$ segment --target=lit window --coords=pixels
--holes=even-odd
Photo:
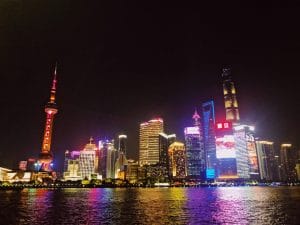
[[[218,123],[217,126],[218,129],[221,129],[223,127],[222,124],[223,123]]]
[[[228,123],[224,123],[224,128],[229,128],[229,124]]]

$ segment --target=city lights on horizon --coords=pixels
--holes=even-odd
[[[214,106],[214,101],[210,100],[202,103],[198,114],[197,107],[191,117],[194,123],[182,129],[184,136],[184,142],[177,141],[177,134],[165,134],[164,121],[162,117],[154,117],[147,121],[140,123],[139,132],[139,152],[137,161],[127,158],[127,134],[122,133],[118,135],[118,142],[112,139],[99,139],[97,146],[92,137],[82,150],[71,151],[65,150],[64,172],[63,179],[68,180],[94,180],[117,179],[126,180],[133,183],[144,182],[148,179],[158,181],[154,184],[169,184],[173,181],[181,182],[185,179],[201,182],[208,182],[228,180],[233,179],[237,181],[251,180],[273,180],[296,181],[296,172],[291,172],[297,162],[286,167],[282,166],[290,162],[292,144],[288,143],[281,144],[281,154],[274,153],[273,142],[255,138],[255,126],[241,123],[234,83],[229,69],[223,69],[222,77],[223,81],[224,105],[226,120],[216,122]],[[56,179],[56,175],[53,169],[53,156],[50,150],[54,116],[58,111],[55,101],[57,77],[56,66],[49,101],[45,106],[46,120],[42,149],[38,159],[32,162],[21,161],[19,168],[24,171],[31,167],[38,175],[33,179],[42,180],[46,178]],[[276,172],[277,167],[282,172]]]

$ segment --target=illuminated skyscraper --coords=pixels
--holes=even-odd
[[[202,105],[202,119],[204,146],[204,148],[206,156],[206,179],[211,180],[209,179],[214,179],[216,176],[216,165],[217,167],[216,152],[215,131],[215,118],[214,101],[210,101],[204,102]]]
[[[67,150],[65,151],[64,166],[64,170],[62,171],[66,172],[68,169],[68,160],[72,159],[71,158],[71,154],[69,150]]]
[[[65,180],[69,180],[74,181],[81,180],[83,179],[82,174],[80,171],[80,161],[78,160],[69,159],[67,162],[67,168],[64,173],[64,178]],[[84,175],[87,176],[87,174]]]
[[[93,143],[93,139],[91,138],[90,137],[90,141],[80,153],[79,160],[79,166],[81,174],[83,179],[92,179],[93,176],[98,174],[98,151],[97,146]]]
[[[115,165],[118,155],[118,151],[115,149],[114,144],[114,140],[103,140],[99,141],[99,146],[101,158],[100,163],[100,170],[102,177],[107,179],[110,178],[115,178],[116,173],[115,172]]]
[[[260,178],[259,171],[259,165],[258,161],[257,150],[254,135],[254,126],[248,126],[244,129],[246,129],[245,136],[246,134],[246,139],[247,149],[249,160],[249,169],[250,179],[257,180],[261,179]]]
[[[65,152],[64,167],[64,171],[63,175],[65,180],[71,180],[73,181],[85,179],[82,177],[82,173],[80,171],[80,160],[79,162],[80,152],[82,151],[72,151],[66,150]]]
[[[186,169],[186,156],[184,143],[178,142],[176,141],[170,145],[168,151],[170,164],[169,171],[170,169],[170,174],[173,179],[183,179],[185,178],[187,174]]]
[[[163,133],[163,120],[160,118],[156,118],[158,119],[153,119],[147,122],[140,124],[139,145],[139,161],[140,165],[147,165],[155,164],[159,162],[159,133]]]
[[[187,127],[184,129],[185,139],[186,150],[187,170],[187,176],[191,179],[201,180],[205,180],[206,165],[205,158],[204,146],[202,134],[200,121],[200,117],[196,111],[193,116],[193,118],[195,122],[193,127]]]
[[[57,75],[56,70],[57,72],[57,66],[55,66],[54,74],[50,96],[49,102],[45,105],[46,121],[44,131],[43,141],[42,145],[42,149],[39,155],[38,163],[40,167],[40,171],[52,172],[52,167],[53,155],[51,151],[51,142],[53,126],[54,117],[58,110],[55,100],[56,92]]]
[[[280,154],[280,159],[281,163],[280,166],[280,170],[281,180],[285,182],[296,182],[297,180],[296,165],[297,159],[297,155],[291,144],[288,144],[286,143],[281,145]]]
[[[128,163],[127,160],[126,155],[126,151],[127,145],[126,147],[127,136],[125,135],[120,135],[118,136],[119,142],[118,152],[117,155],[118,155],[115,163],[115,178],[125,179],[126,177],[126,171]]]
[[[121,134],[123,135],[119,135],[118,137],[119,141],[119,146],[118,148],[119,152],[123,152],[126,156],[127,147],[127,143],[126,145],[127,141],[127,135]]]
[[[273,142],[262,140],[258,140],[260,141],[256,141],[257,152],[259,165],[260,178],[261,180],[270,181],[278,181],[278,163],[277,165],[276,160],[275,156],[276,156]]]
[[[170,161],[169,163],[168,151],[169,147],[172,143],[176,141],[176,135],[174,134],[168,135],[164,133],[160,133],[159,136],[159,166],[160,166],[164,169],[162,170],[166,173],[164,175],[166,179],[166,181],[169,181],[170,177],[169,170]]]
[[[230,69],[226,68],[224,68],[222,73],[223,83],[223,87],[224,99],[226,115],[226,120],[233,123],[237,123],[240,119],[237,100],[236,94],[236,90],[233,82]]]
[[[126,180],[127,180],[131,183],[137,183],[138,179],[138,171],[140,167],[138,163],[139,162],[137,162],[133,160],[129,159],[128,161],[128,165],[126,175]]]
[[[234,126],[234,138],[236,145],[236,153],[237,167],[238,177],[240,178],[247,179],[251,178],[252,179],[259,179],[259,174],[258,161],[256,148],[255,141],[253,135],[254,128],[253,126],[243,125],[237,125],[239,126]]]
[[[216,156],[218,164],[217,169],[217,175],[218,179],[223,180],[229,180],[241,178],[238,176],[237,165],[237,146],[241,144],[236,143],[235,137],[233,133],[232,124],[231,122],[216,122]],[[244,165],[248,167],[248,158],[245,145],[246,146],[245,142],[241,145],[244,146]],[[249,173],[247,170],[247,176]],[[241,174],[241,171],[238,173]]]

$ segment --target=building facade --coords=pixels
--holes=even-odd
[[[216,148],[215,121],[215,116],[214,101],[210,101],[204,102],[202,105],[202,125],[204,144],[204,149],[206,157],[206,179],[209,180],[214,180],[216,177],[217,162],[216,155]]]
[[[117,158],[115,164],[115,178],[124,179],[126,179],[126,173],[128,162],[126,156],[127,144],[126,146],[127,140],[127,136],[125,135],[120,135],[118,136],[119,142],[118,150],[117,154]]]
[[[276,155],[273,142],[264,140],[257,140],[256,143],[258,159],[260,178],[261,180],[269,182],[274,181],[278,181],[279,174],[278,169],[279,169],[278,165],[276,161]]]
[[[78,159],[72,160],[74,159],[69,159],[68,161],[67,168],[64,173],[64,180],[69,180],[73,181],[82,180],[83,178],[82,174],[80,170],[80,161]],[[85,177],[86,176],[88,177],[89,175],[85,173]]]
[[[160,133],[159,136],[159,165],[165,169],[162,169],[166,172],[164,175],[166,179],[166,181],[170,179],[169,169],[170,165],[170,163],[168,153],[169,146],[174,142],[176,141],[176,135],[174,134],[168,135],[164,133]]]
[[[97,147],[96,144],[93,143],[93,139],[91,138],[90,137],[90,141],[80,153],[78,160],[79,160],[79,166],[81,174],[83,179],[86,179],[91,180],[93,176],[94,177],[99,175],[98,171],[99,157],[99,152]]]
[[[226,117],[226,121],[234,123],[238,123],[240,119],[240,118],[237,99],[236,95],[236,91],[234,83],[232,79],[231,72],[229,68],[224,68],[222,71],[223,87],[224,101],[225,105]]]
[[[114,144],[114,140],[101,140],[99,141],[100,157],[100,175],[101,173],[103,179],[107,179],[116,178],[115,175],[116,175],[115,168],[115,164],[118,157],[118,151],[115,149]]]
[[[235,137],[233,133],[232,123],[230,122],[217,122],[216,125],[216,156],[218,165],[217,166],[217,173],[216,175],[219,180],[228,180],[237,179],[239,178],[237,168],[237,144],[235,140]],[[247,157],[246,153],[245,152],[245,157]]]
[[[201,181],[204,181],[206,176],[206,165],[204,147],[203,139],[200,121],[199,120],[200,118],[196,111],[193,117],[193,118],[195,122],[193,127],[186,127],[184,130],[185,140],[186,152],[187,176],[189,179],[193,179]]]
[[[153,119],[147,122],[140,124],[139,143],[139,161],[140,165],[151,165],[155,164],[159,162],[159,134],[164,132],[163,131],[163,120],[160,118],[156,118],[158,119]]]
[[[169,174],[171,175],[171,179],[185,179],[187,175],[186,162],[186,155],[184,143],[178,142],[176,141],[169,146],[168,151],[169,159],[170,163],[169,170],[170,171]]]
[[[296,151],[293,149],[292,144],[286,143],[282,144],[281,143],[280,156],[280,169],[281,181],[289,183],[296,182],[297,180],[297,174],[296,170],[297,156]]]

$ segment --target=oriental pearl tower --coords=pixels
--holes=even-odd
[[[54,117],[57,112],[58,112],[58,108],[55,101],[56,95],[57,72],[57,63],[54,71],[52,85],[50,93],[50,98],[48,102],[45,106],[46,119],[43,139],[41,152],[40,152],[38,161],[40,167],[40,171],[51,172],[53,171],[52,167],[53,155],[51,151],[51,141],[53,126]]]

